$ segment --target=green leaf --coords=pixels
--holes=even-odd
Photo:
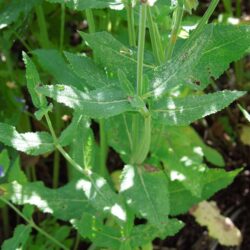
[[[69,107],[82,110],[84,114],[92,118],[106,118],[117,115],[124,112],[133,110],[128,100],[124,94],[120,90],[113,87],[107,87],[99,90],[92,91],[88,93],[81,92],[81,91],[75,88],[63,85],[57,85],[53,86],[45,86],[38,89],[39,93],[43,94],[56,100],[57,102],[62,103]]]
[[[85,195],[92,206],[99,211],[101,211],[106,214],[111,214],[117,221],[123,225],[126,222],[127,216],[126,210],[124,204],[120,201],[120,197],[112,190],[110,186],[104,178],[94,173],[90,173],[90,174],[87,179],[82,179],[78,181],[77,186],[80,190],[81,188],[85,194]]]
[[[128,165],[124,169],[122,175],[120,193],[126,198],[126,202],[129,207],[131,207],[138,216],[148,219],[149,222],[160,230],[162,231],[168,222],[169,206],[169,199],[167,179],[165,175],[162,171],[148,172],[141,167],[136,167]]]
[[[238,106],[244,116],[249,123],[250,121],[250,115],[242,106],[238,104]]]
[[[121,233],[118,228],[108,226],[104,224],[103,223],[101,219],[96,216],[90,214],[84,213],[81,219],[82,220],[76,220],[70,221],[77,230],[81,236],[90,240],[97,246],[99,247],[103,247],[111,249],[119,249],[121,244],[123,240]]]
[[[156,238],[160,237],[161,239],[165,239],[166,237],[173,236],[182,228],[184,224],[180,221],[176,219],[169,219],[169,220],[164,229],[164,232],[159,231],[159,229],[149,224],[135,226],[131,232],[131,245],[132,249],[145,245],[150,242],[151,242]]]
[[[77,130],[83,118],[83,115],[78,111],[76,111],[73,116],[72,122],[70,124],[61,134],[59,138],[59,144],[64,147],[70,144],[74,139],[77,132]]]
[[[32,9],[34,7],[42,2],[41,0],[28,0],[30,1],[22,0],[10,0],[12,1],[7,1],[3,8],[0,8],[3,10],[0,10],[0,30],[8,26],[17,20],[21,15],[22,13],[24,16],[28,15],[28,14]]]
[[[72,68],[72,69],[77,76],[83,79],[87,84],[87,85],[93,89],[104,87],[108,85],[111,85],[111,80],[108,80],[107,75],[106,77],[105,71],[100,68],[94,63],[92,59],[82,55],[76,55],[68,52],[64,52],[64,53]]]
[[[250,39],[250,27],[242,25],[238,26],[216,24],[209,24],[204,27],[203,32],[200,32],[198,36],[187,40],[183,47],[171,61],[169,61],[164,65],[157,68],[154,73],[154,79],[152,82],[152,94],[155,96],[159,96],[176,87],[182,85],[186,85],[195,89],[204,89],[211,81],[211,77],[217,79],[229,66],[231,62],[239,60],[246,52],[249,47]]]
[[[33,53],[37,58],[40,65],[41,65],[43,69],[53,76],[57,83],[73,86],[81,90],[85,90],[86,84],[84,80],[76,75],[71,69],[70,65],[67,64],[64,59],[62,55],[59,51],[55,50],[38,49],[38,50],[33,51]]]
[[[224,161],[220,154],[216,151],[204,144],[192,127],[167,127],[154,127],[152,139],[153,138],[151,146],[151,155],[156,158],[159,164],[163,164],[166,172],[172,181],[177,180],[181,181],[182,185],[195,196],[200,197],[204,186],[204,181],[207,175],[211,170],[204,164],[204,156],[207,161],[219,166],[224,166]]]
[[[213,194],[231,184],[234,179],[239,173],[242,169],[238,169],[230,172],[227,172],[221,169],[212,169],[206,173],[206,177],[204,180],[203,188],[201,197],[196,197],[193,195],[183,186],[181,181],[170,181],[169,184],[170,206],[171,206],[170,215],[176,215],[180,214],[185,213],[194,205],[203,200],[209,199]]]
[[[133,79],[137,78],[136,77],[136,65],[137,59],[136,52],[128,48],[119,41],[115,39],[112,35],[106,32],[100,32],[89,34],[84,33],[80,31],[80,34],[83,38],[94,51],[95,60],[110,73],[116,74],[120,68],[126,75]]]
[[[92,211],[93,209],[89,204],[85,196],[83,191],[77,187],[77,181],[71,182],[64,186],[58,189],[52,189],[45,187],[42,182],[33,182],[25,184],[21,184],[15,181],[10,184],[4,186],[6,198],[10,199],[14,203],[18,205],[23,205],[27,204],[36,206],[43,212],[52,214],[56,218],[67,221],[74,218],[80,218],[84,210],[85,211]]]
[[[90,0],[92,1],[86,0],[67,0],[66,5],[68,8],[80,11],[87,9],[101,9],[109,7],[109,8],[116,9],[121,9],[125,6],[122,3],[122,1],[112,0]],[[65,3],[65,0],[47,0],[48,2],[53,3]]]
[[[17,226],[14,231],[13,237],[7,240],[5,240],[3,244],[1,249],[4,250],[9,250],[24,249],[27,241],[31,233],[32,229],[29,225],[25,225],[21,224]]]
[[[35,65],[25,52],[23,52],[23,59],[26,66],[26,77],[28,90],[31,96],[32,100],[33,103],[36,108],[42,108],[46,107],[47,103],[46,98],[38,93],[36,90],[36,88],[41,82],[40,78]]]
[[[166,125],[178,125],[182,126],[184,125],[188,125],[193,122],[208,115],[215,113],[219,111],[227,106],[235,100],[245,94],[245,92],[239,91],[221,91],[210,94],[197,96],[192,95],[182,98],[173,98],[171,97],[162,99],[153,103],[152,108],[152,115],[155,120],[162,123]]]
[[[31,155],[38,155],[50,152],[54,150],[53,140],[51,136],[46,132],[38,132],[34,133],[32,132],[22,133],[18,133],[14,127],[10,125],[2,123],[0,123],[0,142],[1,142],[8,146],[12,147],[17,150],[25,153]]]

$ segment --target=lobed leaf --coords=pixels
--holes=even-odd
[[[155,96],[160,96],[177,86],[186,85],[194,89],[204,89],[211,81],[211,77],[217,79],[229,66],[231,62],[239,60],[248,50],[250,41],[250,27],[242,25],[238,26],[215,24],[207,24],[204,28],[196,37],[188,39],[181,50],[172,60],[167,62],[166,64],[155,69],[154,76],[152,83],[152,94]]]
[[[39,93],[43,94],[55,100],[60,103],[62,103],[69,107],[74,109],[78,109],[82,110],[84,114],[92,118],[106,118],[117,115],[124,112],[129,111],[134,111],[130,104],[128,100],[121,90],[113,87],[106,87],[102,89],[95,90],[88,93],[81,92],[81,91],[75,88],[64,85],[56,85],[54,86],[46,86],[38,88]]]
[[[49,133],[45,132],[36,132],[18,133],[14,127],[10,125],[2,123],[0,123],[0,141],[6,145],[12,147],[17,150],[25,153],[31,155],[38,155],[50,152],[54,150],[54,147],[53,140]]]
[[[227,106],[235,100],[246,93],[242,91],[229,91],[225,90],[210,94],[198,96],[198,95],[194,96],[192,95],[182,98],[173,98],[171,97],[162,99],[153,103],[152,108],[152,115],[155,120],[164,124],[172,126],[177,125],[181,126],[188,125],[193,122],[208,115],[215,113],[219,111]]]

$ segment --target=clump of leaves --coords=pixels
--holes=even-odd
[[[186,212],[195,204],[210,197],[216,192],[230,184],[239,171],[226,172],[223,168],[224,161],[218,152],[203,143],[194,130],[189,126],[192,122],[219,111],[242,96],[244,92],[227,90],[206,94],[204,90],[211,82],[211,78],[216,79],[227,69],[230,63],[242,57],[249,48],[250,30],[248,26],[233,26],[206,23],[218,1],[213,1],[198,26],[180,46],[175,45],[185,6],[190,11],[194,6],[195,1],[178,1],[173,19],[173,28],[166,52],[158,28],[152,12],[161,2],[155,4],[142,1],[134,6],[130,0],[124,2],[128,15],[130,48],[106,32],[87,33],[79,33],[93,52],[93,58],[69,52],[62,54],[55,50],[41,49],[31,52],[42,68],[52,76],[56,84],[48,85],[41,84],[41,80],[35,64],[27,54],[23,53],[23,59],[25,63],[27,86],[36,110],[35,117],[47,122],[48,131],[20,133],[12,126],[6,123],[0,123],[0,141],[5,145],[30,155],[40,155],[49,154],[54,151],[60,152],[72,168],[69,183],[58,189],[46,188],[42,182],[29,182],[24,178],[19,166],[11,163],[5,150],[1,154],[1,171],[0,200],[10,206],[24,218],[28,226],[19,225],[14,232],[14,238],[18,238],[21,232],[26,243],[31,231],[31,226],[61,249],[67,249],[70,242],[65,240],[69,232],[67,227],[64,239],[66,245],[61,244],[61,238],[47,233],[36,225],[30,217],[26,216],[12,204],[35,206],[44,213],[51,214],[54,218],[69,222],[83,238],[102,248],[131,250],[148,245],[157,237],[164,238],[176,234],[183,226],[183,222],[172,217]],[[49,114],[53,108],[46,97],[66,106],[74,111],[72,122],[58,136]],[[119,154],[125,165],[120,174],[118,185],[113,186],[106,167],[107,150],[109,145]],[[89,15],[92,8],[116,7],[117,1],[103,1],[67,1],[66,7],[78,10],[87,9]],[[135,48],[133,10],[140,4],[138,44]],[[100,124],[100,146],[96,143],[90,125],[91,118]],[[145,51],[145,33],[148,25],[154,53]],[[143,218],[147,222],[139,225],[135,224],[135,218]],[[206,165],[204,159],[218,167],[211,169]],[[22,243],[10,239],[5,245]],[[48,1],[65,4],[62,0]],[[16,169],[20,174],[13,179]],[[170,6],[167,0],[166,5]]]

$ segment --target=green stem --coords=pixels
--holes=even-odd
[[[183,17],[184,10],[182,1],[178,1],[178,4],[176,10],[174,14],[173,21],[173,26],[171,35],[169,44],[168,46],[167,55],[166,57],[168,61],[172,56],[177,39],[179,30],[181,26],[181,22]]]
[[[148,153],[150,145],[151,137],[151,118],[150,114],[146,114],[148,115],[143,117],[137,113],[133,118],[132,124],[133,142],[133,148],[131,158],[131,164],[141,164],[145,159]],[[145,40],[146,26],[147,8],[147,4],[145,1],[141,1],[140,11],[139,28],[138,50],[137,65],[137,95],[142,96],[144,91],[143,80],[143,68],[144,52]]]
[[[242,12],[241,7],[241,0],[236,0],[236,17],[239,17],[237,18],[241,17]]]
[[[139,33],[138,49],[137,64],[137,94],[138,96],[142,96],[143,94],[143,67],[144,53],[145,41],[146,25],[147,7],[148,6],[144,3],[141,3],[140,10],[140,14]]]
[[[33,221],[33,220],[28,219],[19,209],[7,200],[5,198],[1,197],[0,196],[0,200],[1,200],[10,207],[21,217],[26,221],[29,225],[30,226],[36,230],[41,234],[44,236],[56,245],[62,249],[66,250],[70,250],[62,244],[56,239],[46,232],[41,228],[36,225]]]
[[[7,238],[9,237],[10,233],[9,215],[9,211],[7,206],[4,206],[2,209],[2,213],[3,227],[4,237]]]
[[[53,168],[53,188],[57,188],[59,183],[59,179],[60,165],[60,155],[58,150],[55,150],[54,155],[53,163],[54,161]]]
[[[206,25],[210,18],[217,6],[220,0],[212,0],[212,1],[209,6],[209,7],[206,12],[201,19],[197,27],[193,33],[192,34],[192,38],[197,36],[203,28]]]
[[[165,57],[162,45],[161,39],[159,35],[159,32],[157,24],[153,21],[153,18],[150,5],[149,7],[148,5],[148,13],[147,11],[148,17],[148,21],[149,29],[152,45],[154,56],[158,64],[164,63]]]
[[[233,14],[231,2],[233,1],[230,0],[222,0],[224,7],[226,12],[230,14],[232,17]]]
[[[77,231],[76,240],[75,241],[74,248],[72,249],[77,250],[79,248],[80,240],[80,235]]]
[[[64,43],[64,37],[65,21],[65,3],[62,3],[61,6],[61,18],[60,33],[60,51],[64,50],[63,49]]]
[[[47,28],[45,17],[42,5],[38,5],[37,7],[36,5],[36,11],[37,19],[40,31],[40,45],[44,48],[49,48],[50,46],[49,38]]]
[[[69,154],[64,150],[60,144],[58,144],[58,140],[56,136],[55,132],[50,119],[48,114],[45,114],[45,118],[47,122],[49,129],[53,139],[55,146],[68,162],[78,171],[83,174],[88,175],[88,171],[85,170],[71,158]]]
[[[106,135],[105,130],[105,122],[102,118],[99,122],[100,130],[100,169],[100,173],[103,177],[106,173],[106,165],[107,155],[108,147]]]
[[[86,17],[89,29],[89,33],[94,33],[95,31],[95,24],[92,10],[90,9],[86,9],[85,14],[86,12]]]
[[[133,2],[129,1],[128,2],[126,6],[127,13],[128,27],[129,39],[129,43],[131,47],[136,47],[136,40],[134,20],[134,13],[132,3]]]

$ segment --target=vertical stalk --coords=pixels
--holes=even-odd
[[[4,237],[7,238],[9,237],[10,233],[9,215],[9,210],[7,206],[4,206],[2,209],[2,213],[3,225]]]
[[[151,118],[150,114],[143,116],[137,114],[133,117],[133,121],[132,127],[133,131],[133,148],[131,158],[131,164],[141,164],[145,159],[148,153],[150,145],[151,137]],[[137,57],[137,78],[136,93],[138,96],[142,96],[144,91],[143,80],[143,68],[144,54],[145,40],[146,28],[147,6],[147,0],[141,0],[139,26],[138,50]]]
[[[207,23],[209,19],[213,13],[217,6],[220,0],[212,0],[212,1],[209,6],[206,12],[201,19],[197,27],[194,32],[193,31],[192,37],[195,37],[203,28]]]
[[[183,15],[184,10],[183,6],[183,2],[179,0],[178,3],[177,8],[174,14],[173,21],[173,26],[171,35],[170,40],[168,47],[167,54],[167,60],[169,60],[172,56],[177,39],[179,30],[180,28]]]
[[[236,0],[236,17],[240,17],[242,13],[241,6],[241,0]]]
[[[61,17],[60,32],[60,51],[64,50],[63,49],[64,43],[64,36],[65,20],[65,3],[62,3],[61,6]]]
[[[149,29],[152,45],[154,56],[156,60],[159,65],[165,61],[165,57],[159,32],[157,24],[153,21],[153,18],[150,5],[149,7],[148,5],[148,13],[147,11],[148,17],[148,21]]]
[[[129,39],[129,43],[131,47],[136,47],[136,37],[135,32],[134,17],[134,13],[132,3],[132,1],[130,0],[126,5],[127,15],[128,25]]]
[[[48,35],[47,26],[43,9],[42,5],[38,5],[37,7],[36,5],[36,11],[37,19],[39,27],[40,33],[40,45],[44,48],[49,48],[50,46],[49,37]]]
[[[143,2],[146,2],[141,0],[140,12],[139,31],[138,51],[137,60],[137,88],[136,88],[138,97],[143,95],[143,65],[144,55],[145,39],[146,27],[147,5]]]
[[[100,137],[100,172],[98,172],[102,175],[105,175],[107,171],[106,170],[106,164],[108,148],[106,135],[105,130],[105,123],[104,119],[100,119],[99,121]],[[94,20],[93,13],[91,9],[87,9],[86,12],[86,16],[89,27],[89,33],[94,33],[96,29]]]
[[[86,17],[88,25],[89,31],[89,33],[94,33],[95,31],[95,24],[92,10],[90,9],[86,9],[85,14],[86,12]]]

